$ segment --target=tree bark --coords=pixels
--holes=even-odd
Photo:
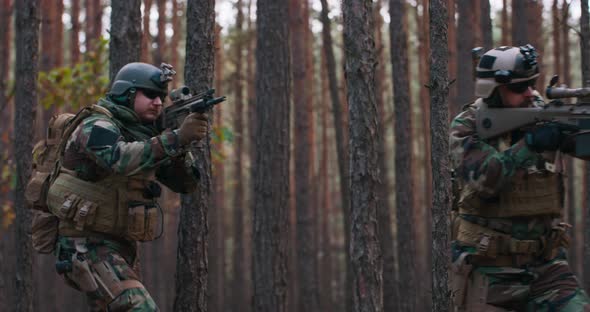
[[[391,19],[390,26],[390,57],[392,65],[392,77],[394,98],[395,134],[394,142],[395,146],[395,190],[397,233],[397,252],[399,267],[399,275],[396,287],[399,297],[399,309],[395,309],[391,304],[396,304],[389,302],[385,307],[385,311],[401,310],[406,311],[415,311],[416,307],[418,290],[415,270],[416,242],[413,229],[414,194],[413,183],[408,183],[408,178],[413,177],[412,170],[412,111],[410,103],[410,87],[407,79],[409,70],[408,57],[407,32],[403,18],[405,14],[405,1],[397,0],[389,0],[389,6]],[[384,266],[386,269],[389,264],[384,261]],[[386,303],[389,300],[384,298]]]
[[[253,175],[254,191],[252,199],[253,221],[253,263],[254,295],[253,310],[259,312],[273,311],[280,312],[286,311],[288,240],[288,232],[289,160],[290,156],[289,145],[289,103],[291,94],[290,79],[289,29],[288,24],[289,13],[287,0],[258,0],[257,5],[257,21],[256,72],[256,118],[263,122],[257,122],[254,135],[256,140],[255,160],[253,164]]]
[[[15,79],[15,104],[16,110],[14,128],[19,130],[20,134],[14,139],[16,167],[15,211],[16,215],[15,223],[16,233],[16,257],[17,263],[15,275],[15,283],[16,295],[14,311],[22,312],[27,311],[33,311],[32,256],[31,241],[29,235],[31,231],[31,221],[30,212],[26,206],[24,195],[24,191],[31,172],[33,131],[32,126],[36,112],[37,102],[38,50],[39,22],[38,8],[39,4],[37,0],[22,0],[16,2],[15,32],[16,52]]]
[[[206,137],[199,148],[193,148],[192,152],[195,156],[195,163],[200,174],[197,191],[189,195],[181,195],[181,208],[178,235],[176,294],[174,305],[174,311],[207,311],[207,295],[208,263],[207,259],[208,237],[209,232],[207,215],[211,202],[211,167],[210,138]],[[212,85],[214,70],[214,31],[215,23],[214,0],[189,0],[187,4],[187,21],[186,59],[184,75],[185,81],[191,90],[199,92]]]
[[[450,301],[448,270],[450,262],[450,255],[449,232],[450,228],[449,215],[451,207],[451,195],[448,135],[448,76],[447,65],[448,61],[447,44],[447,9],[445,0],[431,0],[429,10],[437,14],[430,14],[430,39],[432,50],[430,61],[431,67],[430,73],[431,115],[432,157],[433,192],[432,213],[432,235],[433,239],[432,246],[432,300],[433,306],[432,311],[449,311]]]
[[[371,0],[344,0],[342,4],[344,27],[345,72],[347,83],[347,98],[349,105],[350,160],[351,194],[351,225],[350,258],[353,274],[353,298],[355,311],[383,311],[382,284],[382,262],[377,225],[377,212],[379,208],[378,190],[380,174],[378,164],[377,145],[379,141],[377,110],[375,99],[375,73],[376,59],[374,47],[374,30]]]
[[[511,43],[510,33],[510,29],[511,25],[509,24],[508,13],[508,5],[507,0],[503,0],[503,3],[501,15],[501,30],[502,36],[501,41],[503,46],[509,46]]]
[[[85,21],[86,25],[85,34],[86,51],[92,51],[96,48],[96,43],[99,39],[101,35],[102,27],[102,0],[86,0],[86,16]],[[112,9],[111,14],[116,13],[112,4],[111,5]]]
[[[180,39],[181,27],[179,16],[178,17],[179,5],[178,0],[172,0],[172,16],[171,20],[173,32],[170,43],[168,47],[170,51],[169,50],[170,63],[174,68],[178,68],[179,58],[178,48]],[[173,81],[174,88],[177,86],[177,82]],[[216,88],[219,93],[221,89]],[[222,64],[219,61],[218,64]]]
[[[327,64],[327,69],[332,106],[333,120],[336,137],[337,155],[338,168],[340,178],[339,182],[341,198],[342,214],[344,222],[344,246],[350,246],[350,191],[349,187],[350,183],[349,172],[349,167],[347,139],[348,135],[345,131],[345,121],[342,110],[343,105],[340,99],[340,91],[338,87],[338,82],[336,74],[336,64],[333,47],[333,42],[331,32],[331,22],[329,16],[329,10],[327,0],[321,0],[322,8],[320,16],[322,24],[322,42]],[[345,247],[345,255],[346,262],[344,266],[345,280],[344,291],[345,311],[352,311],[352,270],[350,266],[350,250]]]
[[[131,62],[139,61],[140,57],[140,53],[141,35],[141,12],[140,10],[141,0],[112,0],[111,25],[109,45],[109,75],[111,83],[118,71],[125,65]]]
[[[456,4],[456,0],[447,0],[448,16],[448,21],[447,25],[448,29],[448,58],[449,62],[448,66],[449,70],[449,78],[450,82],[448,99],[449,103],[457,103],[457,86],[456,82],[457,76],[457,28],[455,24],[456,21],[455,16]],[[450,116],[454,116],[457,115],[460,109],[459,105],[449,105],[450,112]]]

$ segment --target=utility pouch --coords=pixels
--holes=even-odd
[[[54,212],[57,217],[64,220],[71,219],[74,217],[75,212],[75,208],[80,200],[80,197],[74,194],[67,194],[64,199],[59,208],[56,210]]]
[[[465,307],[465,299],[467,291],[468,284],[472,269],[472,265],[466,263],[466,259],[469,254],[464,252],[452,263],[451,268],[450,282],[451,294],[451,298],[454,306],[460,311]]]
[[[69,279],[77,285],[81,291],[86,292],[94,292],[99,288],[94,276],[89,265],[88,261],[81,256],[76,251],[72,258],[72,272],[66,273]]]
[[[32,226],[31,230],[32,244],[33,248],[38,252],[44,254],[48,254],[54,251],[58,233],[58,227],[59,219],[54,215],[48,212],[44,212],[40,210],[32,210]]]
[[[48,172],[34,171],[26,187],[25,192],[25,199],[29,207],[35,210],[48,211],[46,203],[47,195],[47,191],[49,187],[49,179],[50,173]]]
[[[561,222],[552,228],[549,234],[543,238],[543,258],[546,260],[551,260],[558,256],[560,246],[561,247],[568,248],[570,243],[571,238],[567,232],[571,225],[567,223]]]
[[[144,239],[144,235],[146,228],[146,209],[145,205],[139,205],[137,206],[129,207],[129,212],[127,222],[127,231],[126,235],[129,240],[136,241],[141,241]]]

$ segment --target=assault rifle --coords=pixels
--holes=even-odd
[[[518,129],[525,129],[548,123],[556,123],[568,136],[568,141],[572,144],[571,149],[572,156],[583,158],[590,157],[590,87],[571,89],[564,86],[555,87],[558,81],[558,76],[554,76],[546,90],[547,98],[553,100],[542,107],[514,108],[491,108],[484,104],[478,109],[476,119],[476,127],[478,136],[483,139],[491,138]],[[577,98],[577,102],[573,104],[565,103],[563,98]]]
[[[226,100],[226,96],[214,97],[215,89],[209,89],[203,92],[193,95],[189,87],[185,86],[170,91],[170,98],[173,104],[168,107],[166,107],[158,122],[158,126],[161,130],[169,128],[172,129],[177,129],[182,123],[187,115],[194,112],[204,113],[216,105]]]

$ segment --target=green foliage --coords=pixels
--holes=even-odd
[[[108,73],[105,69],[107,54],[108,40],[101,38],[98,45],[95,50],[86,53],[82,62],[73,66],[67,66],[55,68],[47,72],[40,72],[38,81],[41,98],[40,101],[45,109],[52,107],[61,107],[67,105],[75,109],[95,103],[107,91],[109,80]]]
[[[232,143],[234,140],[234,134],[231,129],[223,125],[218,127],[214,127],[211,132],[211,139],[212,143],[211,150],[211,156],[214,163],[223,162],[226,158],[226,154],[224,151],[223,145],[225,142]]]

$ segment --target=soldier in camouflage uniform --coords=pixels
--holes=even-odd
[[[65,151],[61,159],[61,169],[53,181],[47,195],[47,203],[51,211],[59,217],[59,234],[56,248],[57,268],[69,285],[86,293],[93,311],[158,311],[156,304],[141,282],[134,265],[137,259],[136,241],[150,241],[159,237],[163,231],[162,212],[157,201],[161,190],[157,180],[174,191],[184,193],[194,191],[197,184],[198,174],[191,159],[186,155],[184,147],[192,142],[203,139],[208,134],[208,117],[204,114],[192,113],[184,121],[179,129],[159,131],[154,125],[162,110],[162,103],[167,95],[167,85],[175,73],[169,65],[163,64],[161,68],[142,63],[129,63],[119,71],[107,96],[92,108],[94,112],[77,126],[65,144]]]
[[[521,47],[500,47],[489,51],[483,55],[476,69],[476,101],[465,108],[452,122],[450,132],[451,160],[454,171],[455,201],[453,219],[452,266],[451,275],[453,300],[456,311],[590,311],[589,299],[568,265],[565,252],[569,241],[566,231],[569,225],[561,222],[563,203],[562,174],[559,156],[563,135],[558,128],[550,124],[527,130],[519,130],[486,140],[480,139],[476,132],[476,120],[479,107],[529,107],[543,104],[543,100],[533,88],[538,74],[537,55],[532,45]]]

